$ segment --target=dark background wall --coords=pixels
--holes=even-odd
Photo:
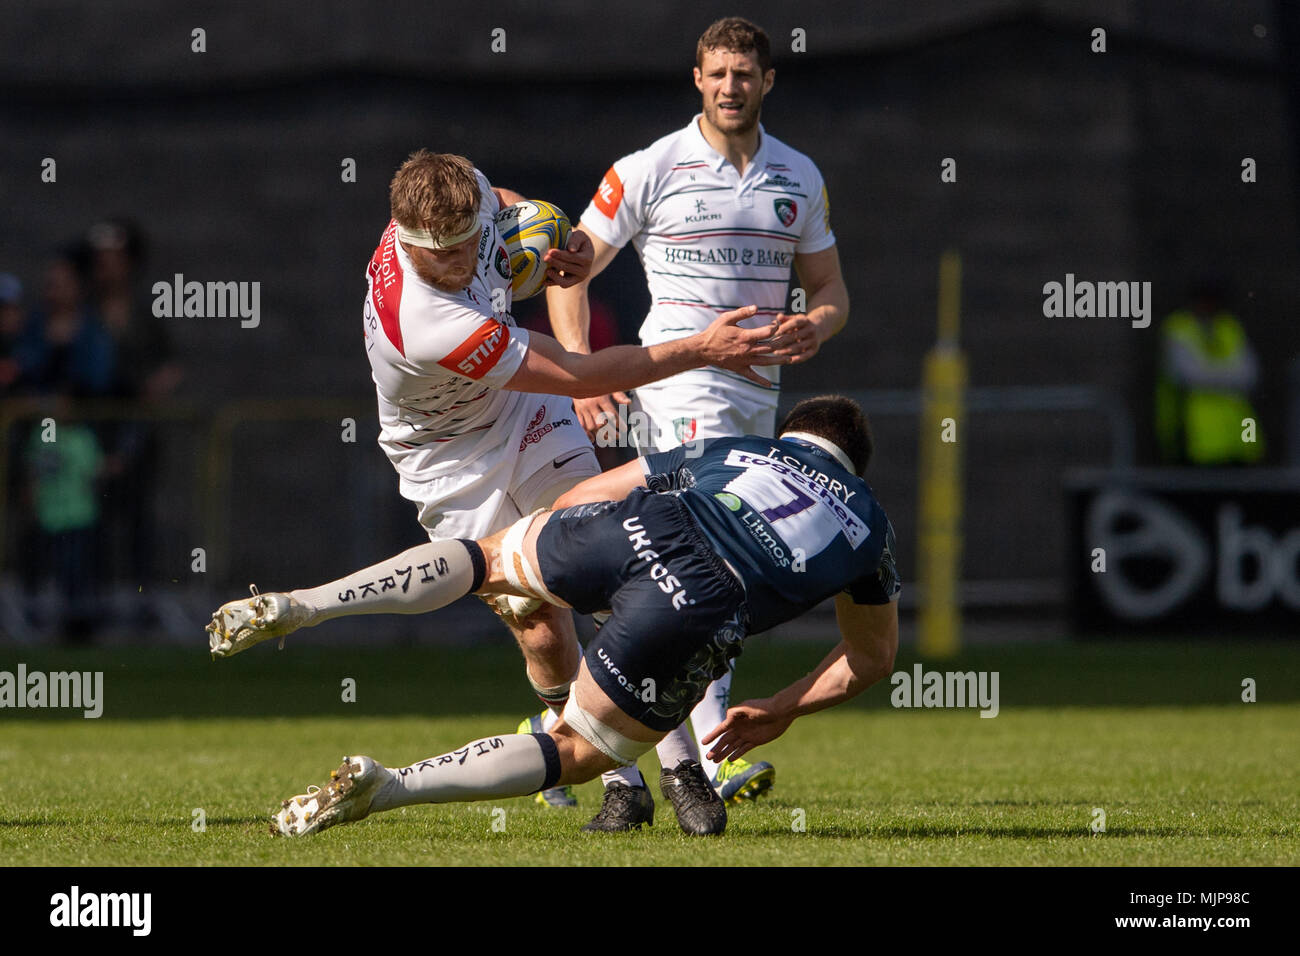
[[[1267,2],[911,2],[616,5],[343,3],[189,6],[139,0],[109,5],[51,3],[10,9],[0,41],[0,267],[33,282],[47,253],[101,215],[130,214],[147,228],[152,246],[146,277],[262,282],[262,325],[243,330],[236,319],[170,319],[189,374],[180,396],[208,408],[233,398],[333,397],[355,410],[361,441],[340,444],[338,418],[238,429],[232,490],[240,518],[227,558],[236,578],[312,581],[421,539],[419,528],[374,440],[374,399],[359,333],[364,266],[387,219],[387,182],[402,159],[417,146],[468,154],[496,183],[553,200],[577,217],[610,161],[682,126],[700,105],[689,75],[697,34],[716,16],[740,12],[766,27],[777,50],[777,83],[763,110],[767,130],[815,159],[824,174],[853,307],[848,329],[812,363],[787,375],[789,391],[914,389],[935,331],[937,257],[948,246],[965,255],[963,334],[973,386],[1088,384],[1122,401],[1135,419],[1145,455],[1156,334],[1117,319],[1044,319],[1042,285],[1072,272],[1082,279],[1153,282],[1156,320],[1181,302],[1187,281],[1208,270],[1234,279],[1241,314],[1265,363],[1258,408],[1274,460],[1282,455],[1287,365],[1300,350],[1294,105],[1275,6]],[[1064,544],[1061,471],[1108,460],[1109,430],[1094,414],[976,416],[965,440],[969,465],[967,576],[1016,579],[1059,576]],[[158,501],[168,577],[180,579],[204,533],[193,504],[195,437],[176,433],[166,467],[169,492]],[[906,542],[915,530],[916,422],[910,417],[878,418],[880,454],[872,480]],[[595,286],[631,335],[648,301],[636,256],[627,251]],[[57,159],[58,183],[40,183],[40,161]],[[1090,53],[1092,28],[1106,28],[1108,53]],[[957,159],[958,182],[940,183],[942,158]],[[207,30],[207,53],[189,52],[193,27]],[[789,53],[793,29],[807,30],[807,53]],[[1257,160],[1258,182],[1241,183],[1241,160]],[[357,160],[357,183],[339,181],[344,157]],[[506,28],[507,52],[490,52],[493,28]]]

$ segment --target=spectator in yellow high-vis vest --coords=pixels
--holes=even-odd
[[[1201,465],[1249,464],[1261,460],[1264,444],[1248,394],[1257,386],[1260,364],[1239,320],[1225,307],[1226,295],[1223,284],[1209,281],[1196,288],[1189,308],[1172,312],[1161,324],[1161,351],[1156,394],[1156,426],[1161,460],[1166,463]]]

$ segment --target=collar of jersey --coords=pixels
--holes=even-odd
[[[819,453],[830,457],[836,461],[847,471],[851,474],[857,474],[845,452],[827,439],[804,432],[787,432],[778,437],[782,441],[788,441],[808,448],[815,453]]]
[[[703,135],[699,124],[703,114],[699,112],[691,121],[689,125],[693,142],[699,154],[715,172],[721,172],[722,168],[729,163],[725,156],[716,151]],[[760,122],[759,127],[760,138],[759,145],[746,170],[745,176],[750,175],[750,171],[755,169],[761,172],[765,167],[765,156],[768,139],[765,129]]]

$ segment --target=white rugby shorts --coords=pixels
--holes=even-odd
[[[773,436],[779,390],[764,391],[758,387],[732,382],[718,375],[716,383],[706,383],[694,376],[688,381],[676,382],[672,379],[635,389],[629,419],[639,455],[668,450],[691,441],[753,434],[768,437]]]
[[[570,398],[550,395],[527,395],[517,405],[509,440],[492,452],[480,456],[460,470],[439,478],[418,482],[402,477],[399,483],[401,495],[417,504],[420,522],[432,540],[451,538],[482,539],[540,508],[548,508],[558,496],[601,470],[590,441],[578,422]]]

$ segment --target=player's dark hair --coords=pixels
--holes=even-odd
[[[863,474],[872,456],[873,440],[868,420],[857,402],[845,396],[825,395],[800,401],[787,415],[777,430],[777,436],[790,432],[804,432],[825,438],[840,448],[849,458],[857,474]]]
[[[772,67],[771,46],[768,36],[760,27],[740,17],[729,17],[717,21],[709,26],[701,36],[697,44],[696,65],[702,69],[705,52],[719,49],[728,52],[742,54],[755,53],[761,74],[765,75]]]

